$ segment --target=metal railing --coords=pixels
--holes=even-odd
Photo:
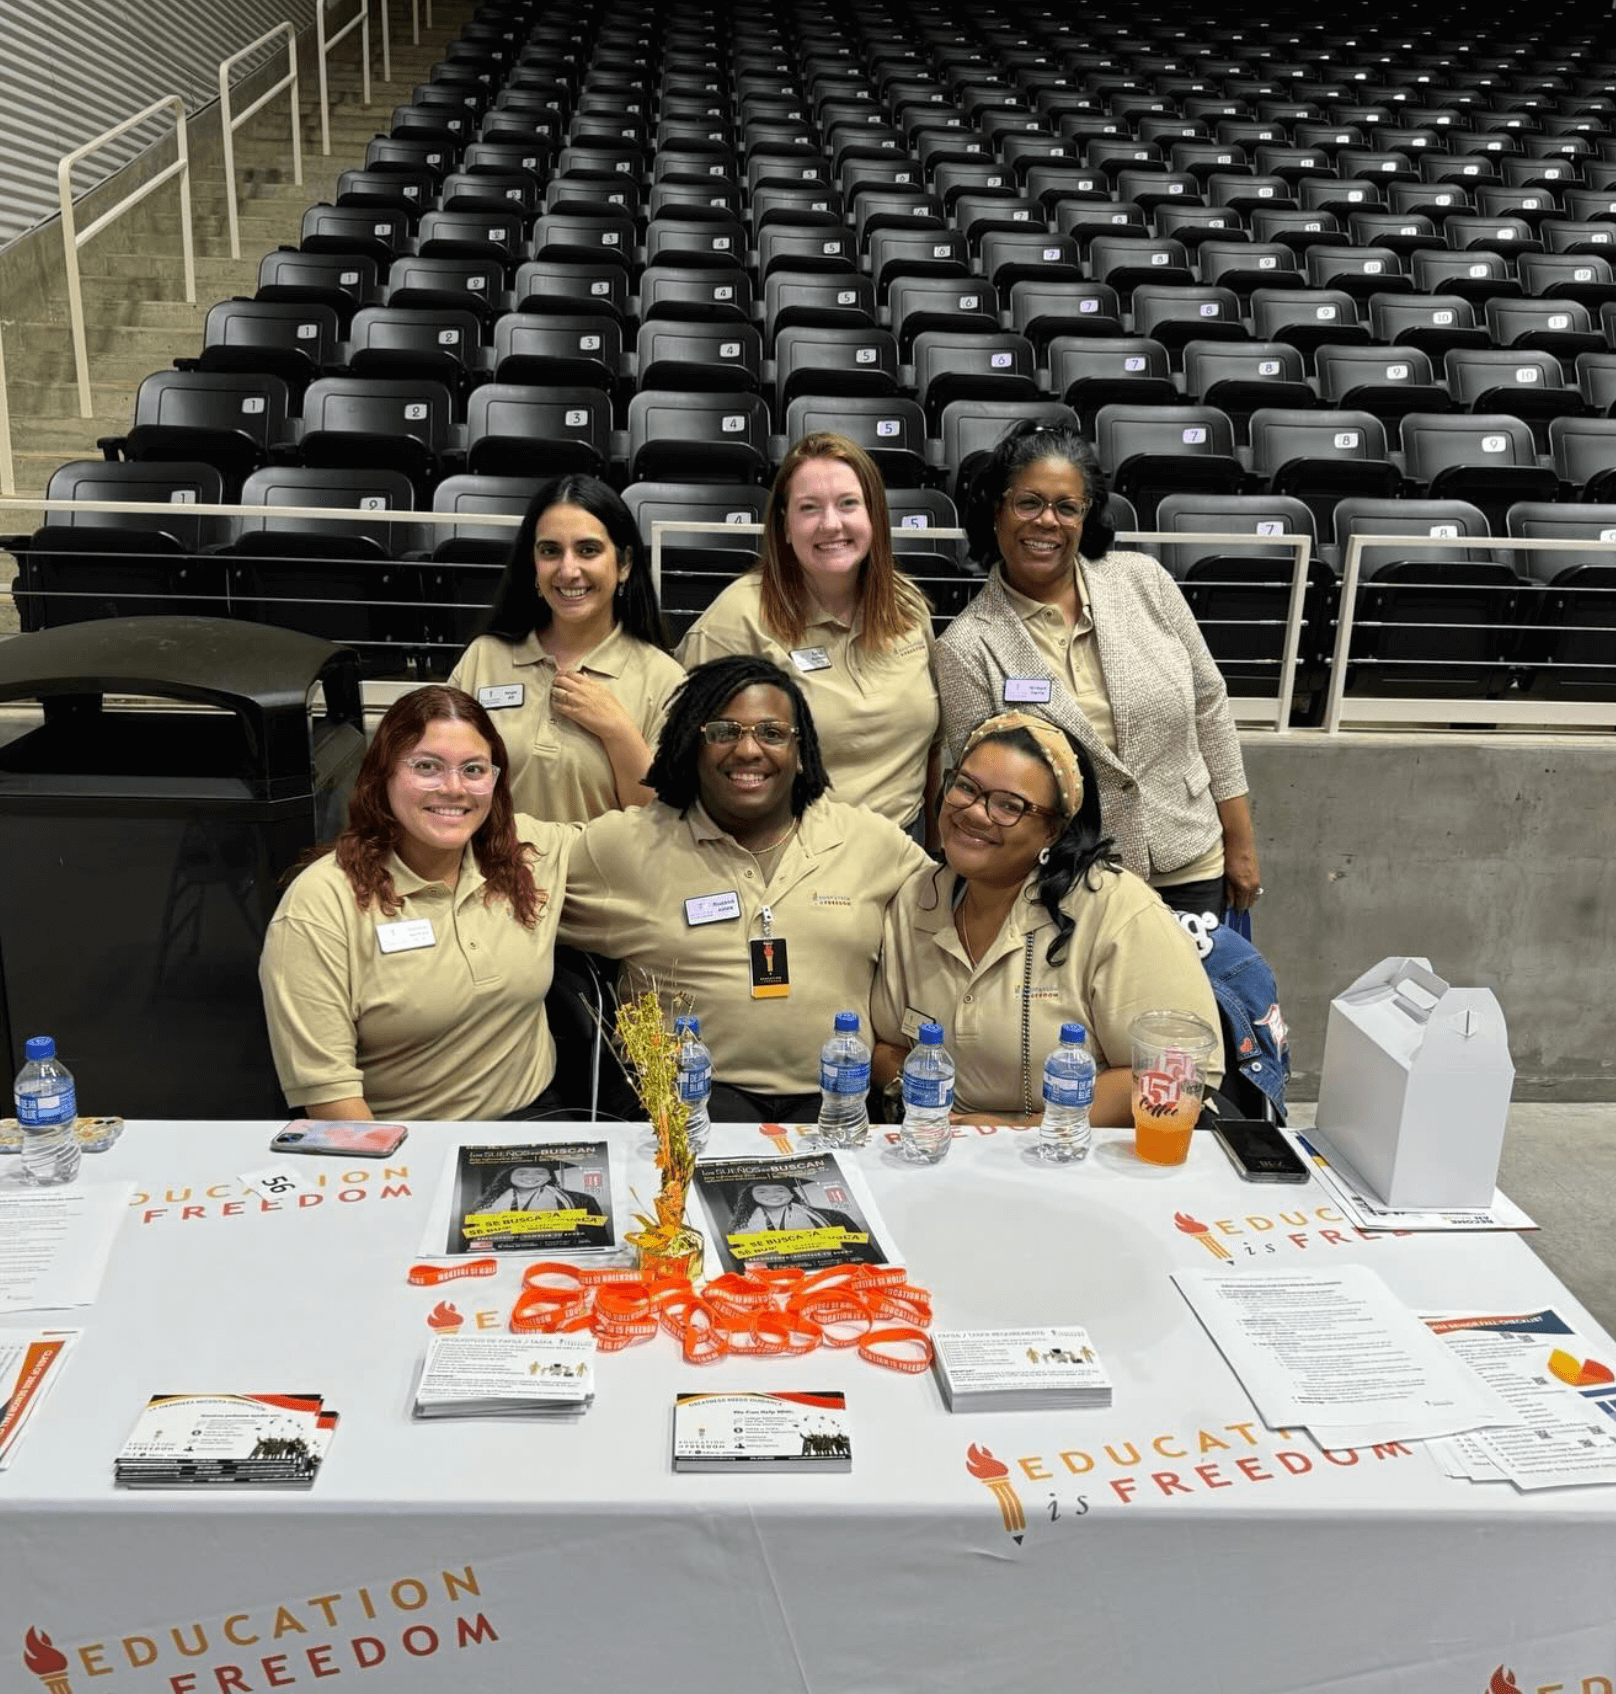
[[[1321,729],[1329,736],[1359,725],[1414,728],[1468,723],[1599,729],[1616,728],[1616,700],[1526,697],[1500,698],[1347,695],[1346,688],[1350,656],[1362,548],[1457,548],[1472,553],[1529,552],[1607,553],[1616,566],[1616,542],[1483,536],[1453,537],[1366,535],[1353,537],[1348,546]],[[1155,532],[1119,534],[1121,541],[1183,546],[1191,544],[1289,549],[1295,558],[1277,667],[1275,695],[1230,696],[1239,721],[1285,735],[1290,729],[1311,556],[1311,539],[1304,536],[1253,537],[1250,532]],[[180,508],[187,518],[310,519],[329,524],[364,523],[444,528],[517,529],[522,519],[508,514],[188,503]],[[671,534],[746,536],[762,533],[757,523],[699,523],[660,519],[650,525],[650,567],[659,598],[663,589],[665,538]],[[71,511],[151,517],[169,508],[134,501],[81,501],[0,496],[0,520],[10,512]],[[1600,673],[1616,672],[1616,589],[1577,589],[1610,603],[1609,627],[1579,623],[1563,626],[1579,634],[1609,634],[1610,662],[1582,666]],[[894,539],[956,541],[964,536],[960,529],[898,527]],[[399,600],[397,607],[473,611],[481,607],[455,602]],[[271,591],[256,588],[250,596],[256,605],[286,604]],[[1553,584],[1519,582],[1520,592],[1555,593]],[[83,530],[85,554],[96,552],[96,530]],[[1505,660],[1502,668],[1532,670],[1533,661]],[[1562,626],[1540,623],[1529,626],[1537,634],[1554,633]],[[378,569],[410,562],[377,558]],[[1579,667],[1548,666],[1562,678]],[[920,575],[921,585],[946,579]],[[56,591],[64,600],[78,597],[70,591]],[[366,607],[396,603],[367,600]],[[166,591],[151,598],[175,598]]]
[[[11,320],[0,321],[0,496],[15,496],[16,488],[10,425],[9,398],[5,363],[3,330]]]
[[[180,178],[181,230],[186,302],[196,303],[194,244],[192,226],[186,117],[183,98],[176,94],[163,97],[59,160],[58,181],[71,322],[81,418],[93,416],[78,250],[103,229],[174,176]],[[76,229],[71,178],[74,166],[113,139],[167,109],[175,112],[176,160],[123,197],[79,233]]]
[[[303,181],[301,154],[297,33],[291,23],[284,22],[275,26],[239,52],[221,62],[218,72],[221,134],[231,257],[238,260],[241,256],[234,158],[234,132],[283,90],[290,89],[290,127],[294,182],[300,186]],[[230,71],[241,61],[283,34],[286,40],[288,65],[286,75],[238,115],[232,116],[230,93]]]
[[[358,8],[354,16],[337,33],[327,36],[325,13],[334,0],[316,0],[317,55],[320,102],[322,156],[330,155],[329,102],[327,61],[330,52],[357,27],[361,30],[363,104],[368,107],[371,101],[370,0],[358,0]]]
[[[1561,540],[1487,536],[1395,536],[1368,533],[1352,535],[1346,545],[1340,589],[1340,607],[1325,703],[1324,726],[1327,733],[1338,733],[1343,725],[1407,725],[1412,723],[1546,725],[1573,727],[1616,727],[1616,702],[1460,696],[1347,695],[1346,688],[1363,552],[1367,549],[1445,550],[1449,554],[1497,554],[1501,552],[1591,552],[1608,548],[1612,564],[1616,566],[1616,542],[1606,544],[1584,539]],[[1616,591],[1612,591],[1610,646],[1612,668],[1616,666]],[[1491,661],[1505,667],[1510,660]],[[1467,661],[1475,667],[1488,661]]]

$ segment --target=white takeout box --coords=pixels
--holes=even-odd
[[[1514,1073],[1502,1011],[1492,990],[1450,987],[1423,959],[1394,957],[1382,960],[1330,1003],[1316,1124],[1331,1144],[1368,1181],[1384,1204],[1403,1209],[1455,1209],[1489,1205],[1493,1200]]]

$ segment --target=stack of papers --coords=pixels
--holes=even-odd
[[[852,1453],[844,1394],[833,1391],[680,1393],[675,1404],[672,1461],[676,1472],[715,1472],[753,1470],[844,1473],[852,1469]]]
[[[1475,1313],[1428,1315],[1424,1321],[1439,1338],[1509,1402],[1521,1419],[1521,1428],[1483,1430],[1430,1443],[1433,1456],[1448,1475],[1478,1482],[1509,1482],[1522,1492],[1559,1487],[1616,1484],[1616,1358],[1604,1351],[1594,1353],[1553,1308],[1503,1314]]]
[[[812,1270],[835,1264],[902,1264],[869,1189],[852,1159],[840,1163],[835,1153],[819,1152],[783,1157],[704,1158],[695,1165],[694,1190],[705,1217],[708,1237],[723,1272],[738,1272],[754,1267]]]
[[[1104,1409],[1112,1404],[1112,1386],[1084,1329],[1075,1326],[933,1332],[934,1372],[950,1412],[1031,1410]]]
[[[115,1482],[128,1487],[233,1487],[306,1488],[312,1485],[336,1429],[339,1415],[325,1408],[320,1394],[180,1394],[152,1396],[115,1462]]]
[[[62,1374],[61,1368],[79,1334],[79,1330],[15,1329],[0,1331],[0,1470],[5,1469],[23,1432]]]
[[[1435,1232],[1458,1232],[1530,1230],[1538,1228],[1530,1217],[1495,1188],[1492,1202],[1484,1207],[1412,1210],[1389,1206],[1374,1195],[1373,1188],[1316,1128],[1302,1132],[1286,1131],[1317,1180],[1325,1187],[1353,1226],[1365,1231],[1384,1230]]]
[[[504,1417],[543,1418],[570,1416],[586,1411],[593,1404],[596,1357],[595,1339],[589,1334],[439,1336],[430,1343],[413,1407],[416,1418],[499,1416]]]
[[[505,1253],[543,1258],[605,1255],[619,1250],[617,1219],[624,1209],[621,1150],[615,1157],[607,1140],[465,1145],[450,1148],[421,1249],[424,1256],[436,1258]]]

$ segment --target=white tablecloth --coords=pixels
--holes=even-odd
[[[1140,1166],[1121,1132],[1101,1132],[1085,1165],[1050,1171],[1031,1159],[1029,1133],[963,1131],[944,1166],[911,1170],[879,1143],[857,1156],[916,1281],[933,1288],[940,1328],[1072,1322],[1087,1326],[1117,1388],[1108,1412],[948,1415],[931,1379],[885,1371],[844,1352],[686,1367],[667,1338],[601,1360],[598,1403],[576,1424],[412,1423],[408,1410],[432,1306],[447,1295],[474,1321],[502,1330],[519,1273],[422,1289],[406,1283],[449,1142],[563,1137],[561,1126],[419,1126],[391,1161],[304,1160],[319,1201],[270,1209],[238,1181],[268,1163],[269,1124],[135,1124],[80,1180],[127,1179],[138,1187],[96,1307],[53,1315],[87,1333],[0,1487],[0,1694],[44,1688],[20,1663],[27,1630],[45,1631],[70,1661],[62,1694],[211,1694],[284,1688],[454,1694],[480,1687],[705,1694],[724,1686],[846,1694],[1126,1690],[1130,1694],[1483,1694],[1490,1688],[1611,1694],[1616,1678],[1616,1491],[1582,1489],[1535,1495],[1445,1479],[1419,1446],[1325,1457],[1306,1436],[1269,1432],[1168,1278],[1174,1267],[1372,1265],[1415,1308],[1521,1310],[1554,1304],[1610,1362],[1614,1346],[1520,1239],[1511,1235],[1358,1237],[1317,1189],[1243,1185],[1205,1136],[1178,1172]],[[307,1495],[128,1493],[112,1487],[111,1462],[148,1395],[184,1391],[319,1391],[343,1416],[332,1454]],[[855,1464],[848,1476],[673,1475],[667,1454],[674,1391],[725,1386],[847,1391]],[[722,1126],[713,1151],[767,1152],[755,1129]],[[966,1467],[973,1445],[1010,1468],[997,1492]],[[647,1201],[655,1184],[636,1146],[636,1187]],[[1007,1529],[1007,1489],[1026,1522]]]

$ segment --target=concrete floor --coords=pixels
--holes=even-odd
[[[1616,1234],[1612,1216],[1616,1187],[1616,1104],[1563,1104],[1515,1103],[1510,1110],[1498,1186],[1541,1227],[1522,1238],[1596,1318],[1608,1334],[1616,1338]],[[1292,1103],[1289,1122],[1300,1129],[1313,1123],[1314,1103]]]

